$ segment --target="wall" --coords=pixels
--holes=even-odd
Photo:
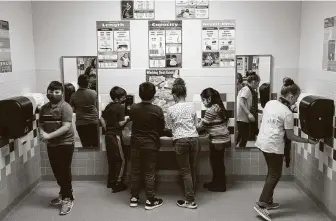
[[[10,97],[20,95],[27,92],[35,92],[36,79],[34,69],[35,69],[34,50],[32,27],[31,2],[0,2],[0,19],[9,21],[10,31],[11,54],[13,67],[13,73],[0,73],[0,99],[4,99]],[[40,168],[40,152],[36,136],[36,130],[27,135],[24,139],[12,140],[0,140],[0,217],[1,220],[3,216],[11,207],[11,205],[16,203],[39,179],[41,175]],[[33,127],[36,128],[36,122]]]
[[[120,20],[120,5],[118,1],[105,2],[32,2],[35,43],[36,71],[38,82],[37,91],[44,92],[45,88],[49,81],[60,78],[60,72],[59,61],[61,56],[85,56],[96,55],[96,38],[95,25],[98,20]],[[236,54],[273,54],[274,60],[273,91],[278,91],[283,77],[287,76],[296,79],[299,55],[300,18],[301,2],[221,2],[217,1],[210,4],[210,20],[236,19],[237,26],[236,47]],[[214,87],[222,93],[226,106],[231,112],[231,130],[233,134],[233,111],[235,99],[235,69],[209,69],[201,68],[201,20],[196,20],[183,21],[183,67],[180,74],[186,81],[188,88],[188,100],[195,102],[200,117],[203,108],[199,99],[199,94],[201,90],[209,86]],[[130,93],[137,94],[138,85],[145,80],[145,69],[148,68],[147,21],[131,21],[131,30],[132,70],[112,70],[99,72],[99,90],[102,108],[109,102],[108,94],[111,87],[117,85],[124,87]],[[228,150],[227,154],[227,170],[229,174],[248,175],[264,175],[266,171],[265,161],[258,151],[240,151]],[[105,152],[76,152],[73,167],[74,175],[105,175],[107,170]],[[156,1],[156,20],[174,20],[174,1]],[[52,175],[45,152],[42,148],[42,175]],[[207,159],[202,157],[202,174],[210,174]],[[163,175],[176,174],[176,171],[164,171]],[[284,174],[292,174],[291,169],[284,169]]]
[[[301,25],[301,32],[299,84],[303,91],[327,97],[334,100],[336,99],[335,82],[336,84],[336,72],[327,72],[322,70],[323,38],[324,40],[324,19],[328,17],[336,16],[335,10],[336,6],[336,2],[303,2],[302,6]],[[319,201],[336,217],[336,150],[335,133],[334,137],[321,143],[315,148],[308,145],[298,145],[296,153],[295,175],[299,183],[305,189]],[[301,136],[305,136],[302,132]]]

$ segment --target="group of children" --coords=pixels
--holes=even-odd
[[[107,185],[114,192],[119,192],[127,189],[124,179],[127,155],[123,144],[122,131],[128,122],[132,122],[131,146],[130,148],[131,178],[129,182],[131,195],[130,202],[130,207],[137,207],[140,202],[139,195],[142,179],[144,179],[146,196],[145,209],[150,210],[163,205],[163,200],[156,197],[155,188],[155,181],[157,158],[160,145],[160,136],[164,135],[167,129],[171,130],[177,161],[184,186],[185,199],[176,201],[178,206],[191,209],[198,208],[195,199],[195,192],[196,174],[195,169],[197,156],[199,149],[199,133],[205,130],[209,135],[210,158],[213,174],[212,182],[203,184],[209,191],[220,192],[226,192],[226,183],[224,159],[225,148],[231,147],[230,134],[228,128],[228,117],[219,93],[214,88],[206,88],[200,94],[203,103],[207,109],[204,117],[199,122],[193,103],[186,102],[187,90],[184,79],[178,78],[174,82],[171,92],[176,104],[170,107],[165,115],[160,107],[152,104],[156,90],[155,86],[148,81],[139,85],[139,95],[142,102],[131,105],[129,116],[125,116],[125,109],[123,105],[126,99],[127,92],[120,87],[112,87],[110,94],[112,101],[102,113],[101,124],[106,134],[105,138],[109,168],[108,181]],[[268,214],[268,209],[275,209],[281,206],[273,201],[273,192],[281,176],[284,154],[285,135],[288,139],[298,142],[316,144],[317,141],[302,138],[295,135],[293,131],[294,123],[294,118],[290,107],[295,104],[300,93],[300,89],[292,79],[285,79],[279,100],[274,100],[267,102],[264,108],[261,126],[256,145],[264,154],[268,168],[268,173],[262,193],[259,200],[254,208],[265,220],[271,220]],[[61,83],[54,81],[47,87],[47,97],[51,101],[41,108],[39,122],[41,139],[46,142],[51,166],[60,189],[59,197],[51,201],[50,205],[62,205],[60,215],[68,214],[72,209],[74,200],[71,183],[71,161],[74,148],[73,142],[74,138],[72,126],[72,109],[62,98],[63,89]],[[257,86],[260,82],[254,82]]]

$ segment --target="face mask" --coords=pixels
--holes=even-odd
[[[62,100],[62,95],[47,94],[47,97],[51,103],[55,104]]]

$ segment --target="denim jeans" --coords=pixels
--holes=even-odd
[[[263,152],[267,165],[268,169],[268,173],[266,179],[258,204],[258,205],[262,207],[266,207],[267,205],[268,204],[273,202],[273,198],[274,190],[281,177],[284,158],[284,155],[280,154],[270,153]]]
[[[155,198],[155,182],[156,170],[156,166],[158,151],[154,150],[137,148],[132,147],[131,152],[131,193],[132,197],[139,197],[142,179],[141,172],[143,172],[144,176],[147,199],[151,201]]]
[[[178,139],[174,141],[176,156],[177,161],[180,171],[181,176],[184,184],[185,199],[189,202],[193,202],[195,199],[196,172],[196,164],[197,156],[199,149],[199,139],[197,138],[181,138],[183,139]]]

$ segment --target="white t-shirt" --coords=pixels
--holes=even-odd
[[[240,98],[245,98],[247,101],[247,106],[248,110],[250,110],[252,106],[253,95],[252,95],[251,91],[248,86],[244,86],[239,92],[237,98],[237,121],[238,121],[249,123],[250,122],[248,117],[244,111],[240,106]]]
[[[257,139],[255,144],[258,148],[264,152],[271,153],[280,154],[284,154],[284,148],[285,144],[284,140],[285,130],[294,128],[294,116],[287,106],[276,100],[272,100],[267,102],[265,107],[263,111],[263,115],[261,125]]]

